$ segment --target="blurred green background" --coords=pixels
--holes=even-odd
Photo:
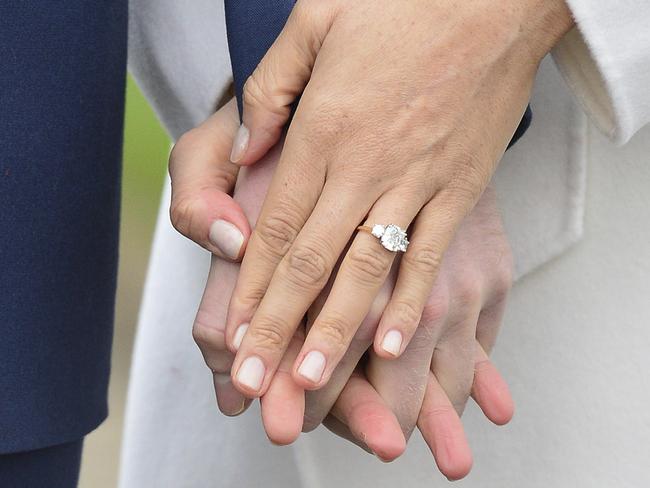
[[[170,140],[133,80],[128,78],[127,90],[123,160],[122,215],[121,224],[120,257],[111,379],[109,391],[109,419],[86,438],[80,482],[80,488],[114,488],[117,484],[118,464],[129,368],[140,300],[149,257],[152,238],[158,211],[170,145]]]
[[[122,200],[123,222],[140,223],[147,225],[152,217],[157,212],[160,193],[166,168],[167,158],[170,146],[170,140],[167,134],[160,125],[155,115],[133,80],[129,77],[127,84],[127,91],[123,159],[123,196]]]

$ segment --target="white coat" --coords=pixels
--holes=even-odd
[[[607,487],[650,487],[650,194],[650,128],[642,129],[650,120],[650,4],[645,0],[569,0],[578,25],[542,65],[531,104],[535,115],[530,131],[505,157],[494,179],[506,227],[515,254],[517,279],[493,359],[511,386],[518,410],[508,427],[497,428],[484,419],[478,408],[468,408],[463,418],[475,458],[474,470],[459,486],[490,488]],[[189,333],[208,271],[209,255],[173,231],[168,218],[168,187],[161,204],[133,361],[122,457],[120,488],[175,487],[413,487],[446,485],[421,437],[414,435],[404,456],[388,466],[321,428],[285,449],[271,446],[263,433],[257,407],[235,420],[221,416],[216,408],[210,375]],[[130,70],[174,138],[206,119],[230,77],[222,6],[218,1],[132,0],[130,27]],[[600,133],[617,142],[628,144],[617,148]]]

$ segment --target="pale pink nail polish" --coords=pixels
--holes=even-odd
[[[251,390],[256,392],[259,391],[262,385],[265,373],[265,367],[263,361],[258,356],[251,356],[243,361],[237,373],[237,381]]]
[[[209,232],[209,239],[225,256],[231,259],[237,259],[244,241],[243,235],[236,226],[231,223],[224,220],[217,220],[212,223]]]
[[[236,163],[242,159],[246,152],[248,148],[250,136],[250,132],[248,128],[242,123],[239,128],[233,141],[233,145],[230,158],[231,162]]]
[[[403,339],[401,332],[394,330],[389,330],[385,335],[382,342],[381,346],[384,351],[394,356],[398,356],[400,352]]]
[[[314,350],[308,353],[304,358],[298,370],[300,375],[314,383],[320,382],[325,368],[326,362],[325,356],[319,351]]]
[[[244,323],[246,324],[241,324],[237,329],[234,335],[233,340],[233,345],[236,351],[240,348],[240,347],[249,325],[248,323]]]

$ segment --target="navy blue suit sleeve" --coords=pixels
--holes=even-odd
[[[117,262],[121,144],[122,137],[126,55],[127,0],[5,1],[0,8],[0,192],[0,453],[29,450],[78,439],[101,423],[107,412],[106,397],[109,372]]]

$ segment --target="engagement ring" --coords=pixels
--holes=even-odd
[[[406,231],[402,229],[398,226],[393,224],[384,225],[376,224],[371,227],[363,225],[356,229],[368,232],[372,235],[380,240],[380,242],[384,248],[392,252],[406,252],[409,243]]]

